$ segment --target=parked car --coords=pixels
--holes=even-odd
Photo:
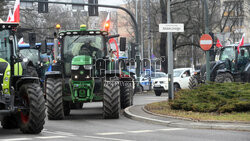
[[[192,74],[193,74],[194,70],[191,68],[177,68],[179,69],[174,69],[173,77],[174,79],[174,91],[178,91],[180,89],[187,89],[188,87],[189,79]],[[156,96],[161,96],[162,93],[168,91],[168,78],[166,77],[162,77],[160,78],[154,79],[153,88]]]
[[[163,72],[152,72],[150,73],[144,73],[141,75],[140,82],[140,86],[142,91],[146,91],[152,89],[153,88],[154,80],[156,79],[163,78],[167,79],[167,74]],[[151,88],[150,87],[151,85]]]

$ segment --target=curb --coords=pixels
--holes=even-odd
[[[186,119],[184,124],[181,119],[180,122],[172,121],[168,121],[156,119],[145,117],[133,114],[129,110],[135,106],[130,106],[124,110],[124,113],[125,117],[135,120],[150,123],[164,125],[170,127],[185,128],[202,129],[208,129],[225,130],[229,130],[242,131],[246,131],[250,132],[250,125],[232,125],[229,123],[216,123],[206,122],[188,121]],[[171,119],[175,119],[177,118],[173,118]],[[167,117],[170,118],[172,117]],[[145,112],[144,110],[143,112]]]
[[[216,120],[195,120],[191,118],[188,118],[176,116],[165,115],[154,113],[150,111],[145,108],[146,105],[142,107],[142,110],[147,113],[152,115],[157,116],[168,118],[171,118],[181,120],[189,121],[193,122],[197,122],[212,123],[218,123],[233,124],[249,124],[250,126],[250,122],[238,121],[224,121],[220,120],[222,121]]]

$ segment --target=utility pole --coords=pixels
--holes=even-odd
[[[140,0],[140,35],[141,33],[140,39],[141,43],[140,41],[141,45],[141,60],[145,59],[144,58],[144,42],[143,27],[143,17],[142,12],[143,8],[141,7],[143,7],[143,3],[142,0]],[[144,66],[143,62],[142,64],[141,62],[141,70],[143,70]]]
[[[172,39],[172,34],[173,33],[169,32],[167,34],[168,51],[168,92],[169,100],[173,100],[174,98],[173,83],[173,54]],[[171,23],[170,2],[170,0],[168,0],[167,3],[167,22],[168,24]]]
[[[150,16],[150,0],[147,0],[147,7],[148,21],[148,48],[147,52],[148,54],[148,58],[150,63],[148,65],[150,66],[148,66],[150,70],[150,74],[149,77],[150,75],[149,79],[150,85],[149,86],[149,90],[151,90],[152,83],[151,82],[151,70],[152,72],[151,67],[151,31],[150,33],[151,29],[150,22],[151,24],[150,19],[151,21]]]

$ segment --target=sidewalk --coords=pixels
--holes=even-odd
[[[171,127],[189,128],[206,129],[211,129],[230,130],[245,131],[249,131],[250,133],[250,123],[246,123],[228,122],[209,122],[185,120],[160,116],[154,115],[156,114],[151,114],[142,110],[144,109],[144,105],[135,105],[137,106],[132,106],[125,109],[124,111],[124,115],[129,118],[140,121],[142,121],[150,123],[159,124]]]

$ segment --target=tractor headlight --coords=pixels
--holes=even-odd
[[[8,82],[9,78],[8,80],[8,77],[5,77],[5,81]]]
[[[80,66],[72,65],[71,68],[71,70],[78,70]]]
[[[10,71],[7,71],[6,74],[8,76],[10,76]]]
[[[92,65],[84,65],[84,69],[89,70],[93,69],[92,68]]]
[[[28,62],[28,58],[23,58],[23,62]]]

